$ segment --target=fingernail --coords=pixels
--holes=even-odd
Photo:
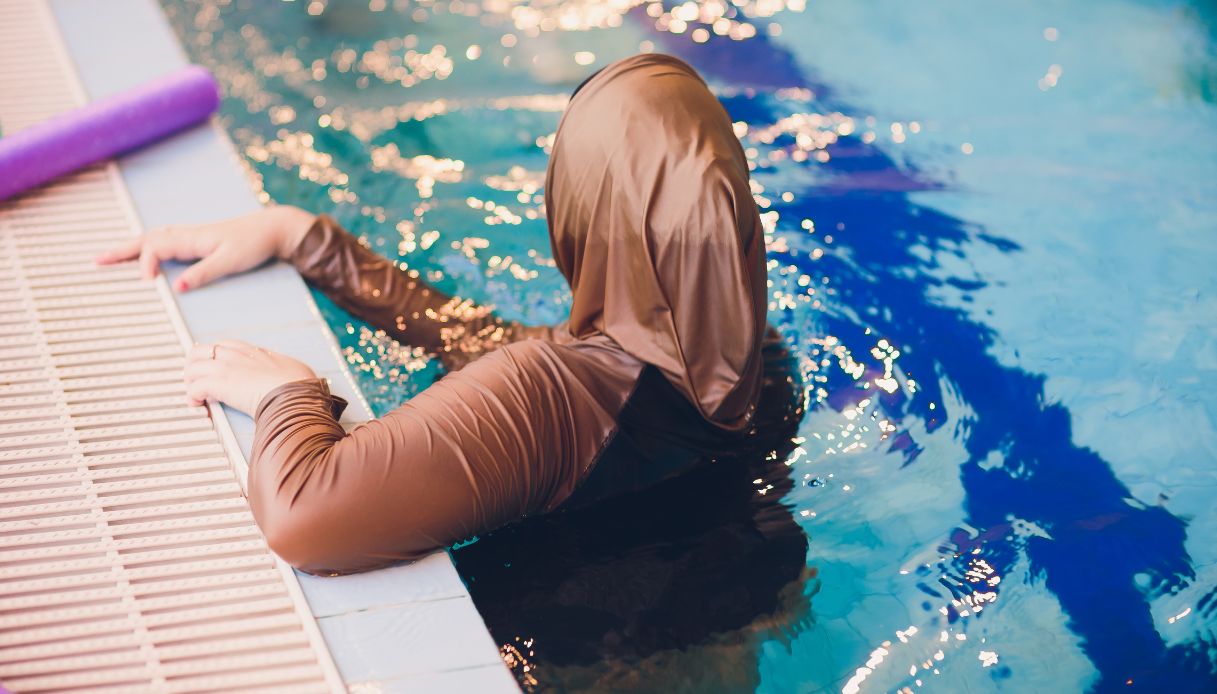
[[[175,287],[178,292],[185,292],[188,288],[188,283],[184,279],[180,278],[175,281]]]

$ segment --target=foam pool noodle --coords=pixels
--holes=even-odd
[[[192,66],[59,115],[0,138],[0,201],[93,163],[111,158],[140,147],[207,119],[217,110],[220,99],[218,85],[209,72],[199,66]]]

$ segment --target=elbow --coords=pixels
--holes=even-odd
[[[289,518],[261,524],[267,544],[274,553],[294,568],[310,573],[331,573],[328,567],[333,566],[335,558],[330,550],[306,532],[302,523],[293,520]]]
[[[341,571],[349,558],[344,556],[346,548],[341,536],[344,532],[340,518],[336,518],[323,499],[315,498],[305,490],[292,490],[290,485],[281,486],[273,480],[262,480],[251,477],[248,500],[253,515],[271,551],[293,567],[309,573],[327,574]]]
[[[311,574],[329,574],[343,571],[346,558],[342,556],[341,549],[331,536],[334,526],[327,531],[324,519],[320,518],[316,509],[288,502],[274,502],[270,504],[260,504],[261,508],[255,508],[255,517],[270,549],[292,567]]]
[[[327,576],[356,573],[377,569],[403,561],[414,561],[438,549],[422,537],[415,542],[395,543],[384,547],[384,539],[368,533],[368,528],[356,521],[350,509],[328,508],[280,498],[251,503],[255,517],[270,550],[292,567],[307,574]]]
[[[349,467],[342,479],[324,472],[336,466],[336,456],[352,461],[366,457],[357,450],[330,447],[305,454],[298,450],[289,458],[257,454],[250,468],[248,499],[251,511],[271,551],[292,567],[309,574],[322,575],[357,573],[420,557],[437,548],[425,527],[407,528],[408,524],[393,523],[399,509],[377,508],[368,499],[376,494],[360,481],[357,465]]]
[[[335,576],[341,573],[358,573],[423,558],[437,549],[428,543],[417,549],[395,547],[379,549],[364,547],[358,536],[349,535],[336,524],[331,524],[321,517],[299,513],[299,509],[293,509],[268,521],[258,521],[271,551],[295,569],[316,576]]]
[[[248,504],[269,549],[293,567],[311,573],[331,573],[341,569],[344,562],[343,521],[333,494],[323,488],[318,472],[328,466],[332,447],[309,448],[298,444],[273,447],[255,440],[255,454],[251,458],[248,486]]]

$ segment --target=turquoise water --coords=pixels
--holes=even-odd
[[[1011,3],[983,8],[953,3],[745,1],[728,3],[550,2],[163,2],[193,59],[214,69],[227,91],[222,116],[264,198],[330,212],[386,256],[399,259],[444,288],[497,306],[507,316],[540,323],[562,319],[568,295],[550,259],[540,200],[547,147],[568,92],[598,66],[641,50],[662,50],[690,60],[723,98],[749,153],[768,230],[773,322],[788,338],[807,383],[808,412],[795,438],[776,455],[676,481],[665,491],[594,512],[529,521],[456,550],[457,566],[525,688],[541,690],[934,691],[1217,691],[1217,279],[1216,11],[1204,2]],[[375,410],[383,413],[425,387],[437,373],[426,357],[386,339],[321,301]]]

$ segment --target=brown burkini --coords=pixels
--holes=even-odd
[[[352,313],[401,341],[433,351],[451,372],[393,412],[345,432],[336,419],[346,403],[329,392],[325,379],[299,380],[275,388],[259,402],[249,481],[249,503],[272,548],[290,563],[313,574],[358,572],[413,558],[520,518],[653,484],[747,433],[760,391],[767,296],[762,228],[750,188],[747,161],[724,109],[692,68],[671,56],[641,55],[609,65],[576,91],[559,125],[544,187],[553,257],[573,292],[570,320],[556,327],[528,327],[502,320],[483,307],[443,295],[364,246],[325,215],[319,216],[289,259],[306,279]]]

